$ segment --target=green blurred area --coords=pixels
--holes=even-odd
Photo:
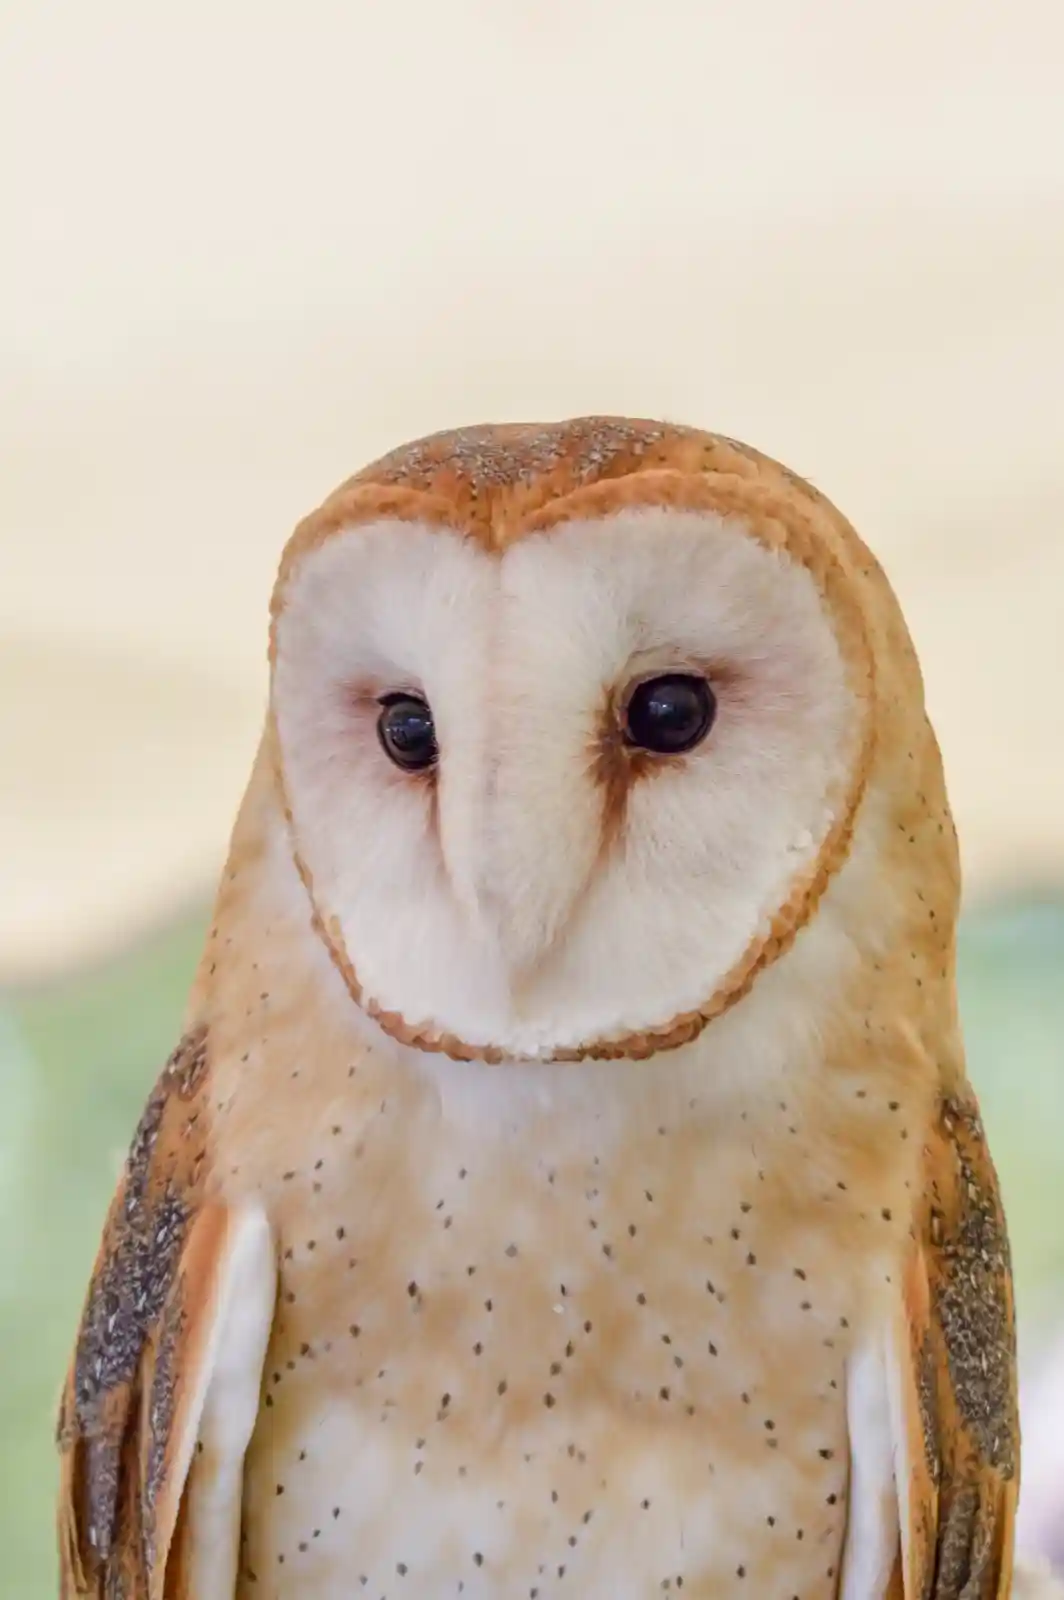
[[[42,1600],[55,1594],[52,1530],[54,1487],[53,1419],[58,1393],[106,1208],[130,1134],[150,1085],[177,1038],[185,997],[206,924],[193,917],[103,970],[36,994],[9,995],[0,1004],[0,1552],[0,1592],[20,1600]],[[1013,1241],[1021,1324],[1034,1325],[1051,1307],[1064,1305],[1064,1160],[1064,903],[1028,903],[975,910],[963,924],[960,955],[961,1001],[972,1077],[977,1087],[1001,1178]]]

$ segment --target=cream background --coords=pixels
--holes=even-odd
[[[0,979],[38,976],[116,941],[206,889],[216,871],[255,740],[263,697],[266,605],[276,559],[293,522],[339,480],[390,443],[457,422],[612,411],[685,419],[745,438],[813,478],[849,514],[889,568],[919,643],[974,892],[1064,878],[1064,9],[1053,0],[747,0],[406,0],[291,3],[8,2],[0,27]]]

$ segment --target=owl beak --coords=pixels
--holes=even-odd
[[[482,814],[476,840],[462,840],[472,849],[448,852],[448,879],[468,926],[516,1009],[535,985],[562,938],[595,864],[595,852],[589,852],[586,860],[574,860],[574,852],[561,845],[574,843],[571,825],[551,826],[548,820],[525,811],[503,827],[490,808]],[[457,846],[460,840],[452,833],[450,843]]]
[[[500,803],[492,814],[491,844],[485,855],[486,870],[479,876],[476,898],[477,917],[483,936],[489,939],[500,961],[513,1005],[518,1008],[540,980],[559,948],[584,895],[598,858],[599,834],[597,825],[583,829],[569,795],[564,815],[553,815],[547,805],[531,803],[517,808]]]
[[[584,755],[584,728],[575,716],[572,742],[559,738],[553,719],[544,739],[527,736],[528,711],[500,718],[501,725],[524,730],[521,739],[498,738],[490,754],[467,746],[441,763],[440,804],[441,844],[452,891],[512,1006],[518,1009],[543,976],[583,899],[601,856],[602,809],[594,789],[574,780]]]
[[[491,943],[500,961],[508,988],[511,1004],[519,1010],[523,999],[527,997],[556,944],[562,930],[556,919],[548,926],[533,905],[501,900],[495,891],[488,888],[480,902],[479,917],[481,932]]]

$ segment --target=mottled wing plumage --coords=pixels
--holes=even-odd
[[[153,1600],[184,1595],[187,1561],[171,1550],[212,1370],[218,1362],[218,1334],[234,1229],[228,1208],[203,1196],[208,1165],[208,1057],[205,1031],[187,1034],[163,1071],[142,1115],[108,1219],[89,1289],[61,1407],[57,1436],[62,1457],[58,1536],[61,1596],[93,1595],[103,1600]]]
[[[969,1090],[944,1100],[927,1143],[924,1188],[904,1295],[905,1312],[899,1350],[901,1451],[908,1472],[900,1487],[906,1600],[1006,1600],[1011,1591],[1013,1530],[1018,1489],[1019,1437],[1016,1386],[1014,1313],[1009,1251],[996,1177],[973,1095]]]

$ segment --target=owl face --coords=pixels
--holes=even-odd
[[[668,1034],[676,1019],[700,1011],[766,935],[776,914],[817,860],[851,781],[861,716],[831,618],[808,566],[753,535],[741,516],[646,502],[581,517],[578,510],[494,545],[427,515],[363,517],[309,547],[289,572],[275,622],[273,707],[278,755],[293,842],[322,927],[343,957],[361,1004],[407,1041],[490,1058],[551,1058]]]

